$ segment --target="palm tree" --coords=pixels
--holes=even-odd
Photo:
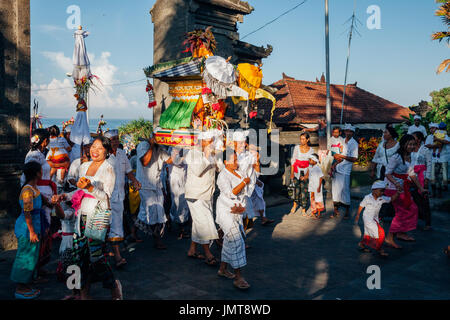
[[[441,17],[442,17],[443,23],[447,26],[448,30],[440,32],[436,32],[432,34],[432,39],[441,42],[442,40],[446,41],[449,46],[450,44],[450,0],[436,0],[437,3],[442,3],[438,10],[436,11],[435,15]],[[445,70],[450,73],[450,59],[445,59],[439,66],[437,72],[438,74]]]

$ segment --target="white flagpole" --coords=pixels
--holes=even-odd
[[[325,35],[326,57],[326,109],[327,131],[327,142],[331,136],[331,111],[330,88],[330,69],[329,46],[329,9],[328,0],[325,0]]]

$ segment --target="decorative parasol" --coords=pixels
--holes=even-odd
[[[31,135],[34,130],[39,128],[43,128],[42,121],[41,123],[42,116],[38,113],[39,109],[38,102],[34,99],[33,104],[34,102],[33,109],[33,114],[31,115],[30,128],[30,137],[31,139]]]
[[[93,79],[98,77],[91,74],[90,66],[90,62],[88,57],[84,40],[89,34],[87,31],[83,31],[81,26],[74,32],[75,44],[73,55],[73,69],[72,76],[75,86],[76,91],[75,98],[77,99],[76,116],[71,132],[70,140],[76,144],[88,144],[91,138],[87,118],[86,112],[88,108],[87,103],[88,92],[94,84],[93,83]]]

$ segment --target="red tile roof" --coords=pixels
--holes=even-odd
[[[286,76],[283,72],[283,78],[270,86],[279,89],[274,96],[277,99],[276,108],[274,112],[274,121],[276,125],[317,123],[318,118],[326,114],[325,108],[326,104],[326,83],[318,81],[314,82],[299,80]],[[356,83],[347,85],[343,117],[343,123],[386,123],[390,122],[394,123],[403,121],[402,116],[408,116],[411,112],[409,109],[382,98],[376,95],[357,87]],[[339,123],[342,104],[343,85],[336,85],[332,84],[330,87],[330,92],[332,108],[332,123]],[[270,103],[264,99],[257,106],[264,109],[266,121],[270,116]]]

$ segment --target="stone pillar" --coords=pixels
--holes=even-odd
[[[25,156],[29,147],[30,97],[31,76],[30,71],[30,5],[29,0],[1,0],[0,6],[0,130],[0,249],[9,249],[15,247],[15,238],[12,231],[15,219],[19,213],[18,198],[20,190],[20,184],[19,180]]]

